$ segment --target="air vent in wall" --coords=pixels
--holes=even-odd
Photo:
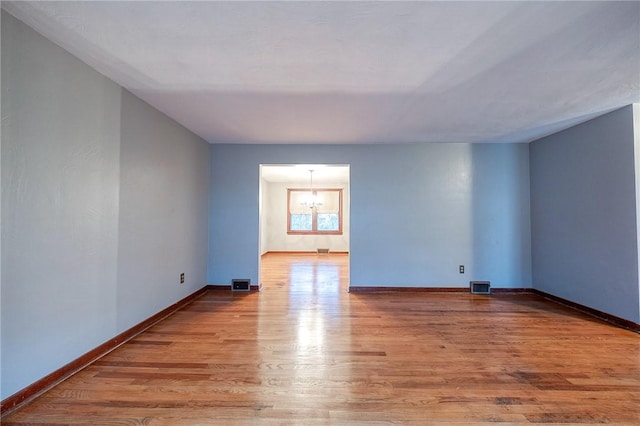
[[[489,294],[491,293],[490,286],[490,281],[471,281],[470,284],[470,289],[472,294]]]
[[[233,279],[232,282],[232,290],[235,291],[249,291],[250,289],[250,279]]]

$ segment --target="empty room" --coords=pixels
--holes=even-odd
[[[0,377],[1,421],[6,425],[37,424],[489,424],[640,424],[640,2],[257,1],[1,1],[1,116]]]

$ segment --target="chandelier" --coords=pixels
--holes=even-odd
[[[316,208],[322,205],[322,198],[318,196],[317,192],[313,188],[313,174],[314,170],[309,170],[310,174],[310,184],[308,193],[302,198],[301,205],[305,207],[312,209]]]

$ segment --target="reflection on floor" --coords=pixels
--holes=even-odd
[[[599,423],[640,424],[640,340],[637,334],[612,326],[565,307],[529,294],[480,296],[462,293],[348,293],[348,255],[296,255],[270,254],[263,257],[262,292],[233,292],[211,291],[63,383],[2,422],[6,424],[230,424],[302,424],[306,425],[345,424],[484,424],[492,422],[525,423]]]
[[[340,290],[340,283],[339,266],[323,259],[306,259],[298,261],[292,262],[290,266],[289,283],[289,291],[292,293],[311,293],[320,295],[327,294],[337,294]]]
[[[269,254],[262,257],[263,297],[262,303],[270,306],[278,300],[282,300],[285,292],[288,303],[288,314],[295,331],[294,341],[297,358],[307,365],[311,360],[319,371],[326,363],[326,340],[331,333],[336,335],[349,327],[349,319],[344,317],[344,309],[348,309],[348,304],[343,304],[342,298],[347,298],[348,278],[348,254]]]

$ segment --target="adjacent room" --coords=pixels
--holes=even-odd
[[[305,254],[322,254],[324,258],[335,257],[340,258],[348,264],[349,244],[349,165],[303,164],[260,165],[260,275],[259,284],[264,285],[264,259],[269,263],[277,258],[284,260],[292,255]]]
[[[1,101],[0,392],[2,424],[259,424],[640,423],[640,2],[465,2],[1,1]]]

